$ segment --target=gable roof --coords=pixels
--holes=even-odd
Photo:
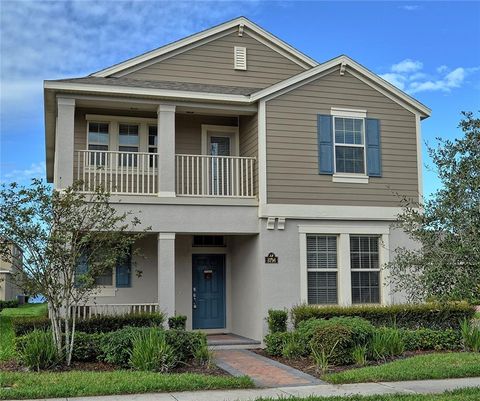
[[[250,101],[254,102],[261,99],[272,98],[280,95],[306,83],[319,78],[325,73],[334,68],[340,65],[341,75],[346,70],[350,72],[358,78],[409,110],[414,110],[422,115],[422,117],[429,117],[432,110],[379,76],[353,60],[347,56],[342,55],[333,59],[323,63],[315,67],[284,80],[250,95]]]
[[[158,48],[91,74],[94,77],[106,77],[117,74],[145,63],[172,52],[181,53],[187,50],[193,45],[199,45],[203,44],[210,39],[214,39],[217,35],[234,28],[242,29],[246,28],[255,34],[255,38],[261,42],[272,48],[279,53],[289,58],[301,66],[306,69],[319,65],[316,61],[296,49],[246,18],[242,16],[229,21]]]

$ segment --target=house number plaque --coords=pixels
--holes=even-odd
[[[265,258],[265,263],[270,264],[277,264],[278,262],[278,256],[277,256],[272,252],[270,252]]]

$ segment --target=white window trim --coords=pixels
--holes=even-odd
[[[387,305],[392,303],[392,295],[390,286],[388,282],[389,273],[388,269],[383,268],[389,261],[389,224],[378,224],[374,225],[368,224],[350,224],[337,226],[327,225],[299,225],[300,275],[300,300],[303,304],[308,302],[307,250],[306,241],[307,234],[330,235],[338,235],[337,246],[337,293],[338,305],[345,306],[352,306],[351,291],[350,237],[350,235],[366,235],[379,236],[379,263],[381,267],[379,280],[380,290],[380,305]]]
[[[239,130],[238,126],[207,125],[202,123],[201,128],[201,149],[202,155],[209,155],[208,149],[209,131],[212,130],[219,130],[229,134],[226,135],[218,134],[214,136],[227,137],[231,138],[230,147],[230,156],[239,156]]]

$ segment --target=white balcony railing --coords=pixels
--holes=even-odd
[[[196,155],[178,154],[176,157],[176,191],[178,196],[224,197],[246,197],[250,198],[255,196],[254,187],[254,178],[255,158],[249,157]]]
[[[120,194],[139,194],[156,195],[158,191],[157,173],[158,169],[158,154],[139,152],[102,151],[96,150],[81,150],[77,152],[77,165],[76,178],[82,181],[83,191],[89,192],[94,190],[97,186],[102,186],[111,193]]]
[[[96,316],[111,315],[137,314],[148,313],[154,313],[159,311],[159,307],[157,303],[135,303],[131,304],[95,304],[72,306],[71,313],[76,315],[77,318],[86,319]]]

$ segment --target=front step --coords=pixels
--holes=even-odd
[[[261,347],[261,342],[259,341],[233,334],[214,334],[212,335],[207,335],[207,345],[212,348],[216,350],[233,349],[255,349]]]

